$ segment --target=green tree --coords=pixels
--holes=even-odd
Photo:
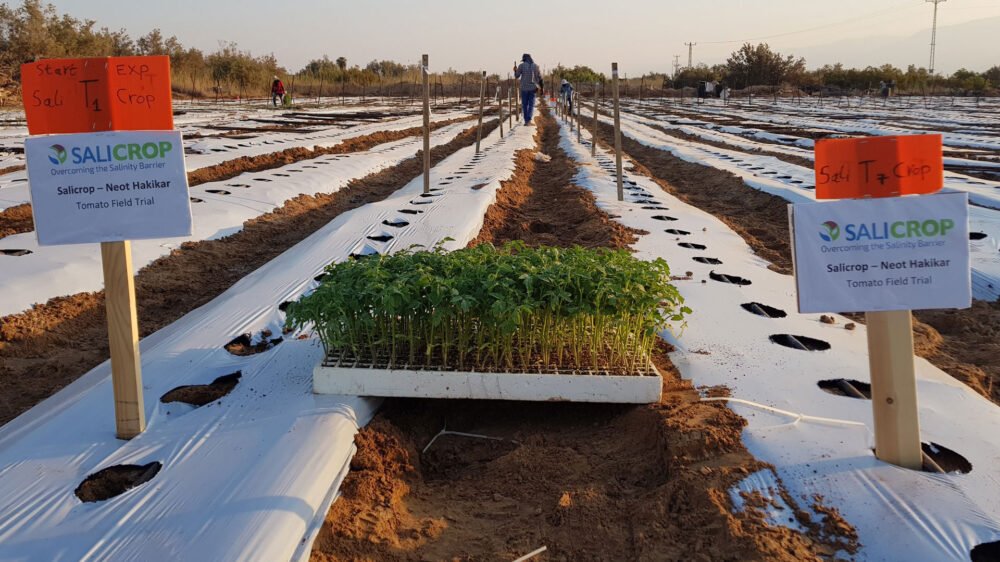
[[[761,43],[755,46],[746,42],[741,48],[731,54],[726,63],[728,78],[735,86],[748,86],[768,84],[775,85],[788,80],[793,80],[805,72],[805,60],[801,57],[797,59],[793,55],[783,56],[770,48],[767,43]]]

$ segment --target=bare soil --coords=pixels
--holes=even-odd
[[[160,462],[152,462],[145,465],[117,465],[109,467],[90,475],[76,488],[75,493],[82,502],[95,502],[109,499],[150,480],[157,474],[162,466]]]
[[[769,467],[749,455],[739,439],[745,421],[719,402],[700,403],[700,393],[680,377],[667,356],[670,346],[660,341],[653,360],[664,376],[662,401],[643,406],[524,402],[388,399],[375,419],[356,436],[357,451],[339,497],[329,512],[313,548],[311,560],[512,560],[545,545],[548,549],[537,560],[810,560],[842,549],[853,553],[858,547],[855,530],[833,510],[817,522],[789,496],[794,516],[809,530],[804,534],[765,524],[762,510],[752,508],[734,514],[728,490],[745,475]],[[557,148],[557,134],[550,116],[539,116],[541,149],[553,159],[543,164],[532,160],[530,151],[518,155],[518,176],[503,184],[497,203],[488,210],[485,230],[474,243],[498,243],[523,235],[529,244],[602,244],[623,248],[635,235],[607,219],[584,189],[571,184],[574,164]],[[531,225],[542,219],[562,235],[531,231]],[[445,434],[430,442],[443,429],[487,436],[491,439]]]
[[[623,149],[635,163],[667,191],[688,203],[716,216],[740,235],[757,254],[770,262],[772,270],[788,275],[792,274],[792,266],[787,214],[787,201],[747,186],[740,178],[728,172],[681,160],[667,152],[646,146],[624,136],[622,142]],[[914,352],[1000,406],[1000,344],[997,335],[1000,330],[1000,302],[992,303],[975,301],[970,309],[956,310],[914,310]],[[612,139],[613,127],[601,124],[598,137],[606,143]],[[855,317],[856,321],[863,322],[863,316]]]
[[[387,170],[351,182],[346,188],[332,194],[301,195],[291,199],[274,211],[246,222],[240,232],[222,239],[183,244],[181,248],[143,268],[136,277],[136,292],[141,336],[145,336],[165,326],[220,294],[237,281],[317,230],[342,213],[368,203],[381,200],[420,174],[422,170],[422,151],[415,156]],[[4,388],[0,395],[0,423],[5,423],[60,389],[105,360],[108,353],[103,291],[54,298],[23,313],[0,318],[0,377]],[[475,142],[476,130],[473,125],[449,143],[432,149],[431,160],[436,163],[461,148]],[[497,126],[494,121],[484,125],[484,133]]]
[[[29,232],[34,229],[32,212],[30,204],[21,204],[0,211],[0,240],[8,236],[25,232]]]

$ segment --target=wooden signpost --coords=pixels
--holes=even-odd
[[[179,133],[164,134],[173,129],[169,61],[166,56],[42,60],[22,65],[25,113],[31,137],[25,142],[36,234],[40,244],[101,242],[117,437],[128,440],[145,430],[138,326],[130,242],[116,237],[128,233],[130,238],[153,238],[191,234],[190,206]],[[66,173],[84,167],[95,186],[71,186],[71,198],[52,196],[59,191],[66,192]],[[79,206],[101,210],[100,220],[79,216]],[[64,239],[66,229],[78,228],[72,241]],[[130,161],[141,158],[144,168]],[[38,137],[50,134],[64,134],[60,137]]]
[[[614,138],[616,158],[617,186],[617,196],[619,201],[624,201],[623,187],[622,166],[621,145],[620,122],[619,93],[618,66],[618,62],[612,62],[612,69],[613,96],[614,110]]]
[[[429,70],[428,64],[429,58],[427,54],[422,54],[422,61],[423,93],[423,194],[430,193],[430,137]]]
[[[815,181],[817,199],[828,199],[888,197],[912,194],[924,194],[937,192],[943,186],[942,136],[938,134],[818,140],[815,144]]]
[[[910,307],[928,308],[946,292],[957,302],[938,303],[943,306],[969,306],[967,224],[958,224],[963,217],[931,219],[967,213],[965,199],[959,194],[926,195],[942,200],[920,202],[926,209],[918,220],[905,221],[890,215],[893,210],[916,205],[919,201],[908,198],[890,206],[881,199],[909,194],[928,194],[938,191],[943,185],[941,135],[910,136],[820,140],[815,145],[816,199],[856,199],[855,210],[844,219],[833,220],[835,208],[828,207],[800,228],[796,228],[807,209],[792,205],[796,277],[799,284],[800,311],[804,308],[803,295],[811,286],[804,281],[806,274],[815,275],[816,268],[803,271],[805,261],[815,261],[816,244],[839,245],[864,242],[867,253],[863,264],[848,264],[854,269],[878,267],[873,286],[892,285],[899,288],[887,289],[900,293],[900,302],[911,301]],[[911,311],[907,309],[888,309],[882,296],[872,294],[865,284],[867,294],[859,293],[846,299],[876,299],[883,310],[866,312],[876,457],[889,463],[916,470],[923,466],[914,367]],[[929,250],[920,251],[919,257],[947,258],[934,263],[952,264],[956,269],[950,290],[933,286],[920,295],[909,280],[921,262],[904,259],[902,240],[930,236],[936,240],[927,247],[942,247],[938,255]],[[935,283],[947,284],[945,267],[937,267],[934,275]],[[806,307],[810,312],[831,305],[809,303]],[[946,229],[949,224],[953,227],[952,238],[945,242]],[[870,217],[853,219],[870,207]],[[830,278],[833,287],[842,287],[842,280]],[[810,203],[805,206],[822,207],[834,203]],[[949,202],[960,197],[958,210]],[[823,296],[830,299],[839,298],[842,307],[844,296]],[[827,290],[821,287],[816,294],[828,295]],[[859,228],[866,228],[867,237],[860,234]],[[890,256],[888,262],[880,261],[882,255]],[[900,276],[896,268],[904,268],[904,275]],[[913,293],[902,294],[904,286]],[[823,267],[824,274],[832,268]]]
[[[135,130],[169,130],[173,129],[169,58],[164,56],[146,57],[83,58],[75,59],[48,59],[22,65],[22,84],[25,112],[30,135]]]

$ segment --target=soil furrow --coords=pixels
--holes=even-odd
[[[771,262],[771,270],[791,275],[792,267],[786,200],[747,186],[740,178],[728,172],[695,163],[686,162],[665,151],[645,146],[623,135],[622,142],[623,150],[641,170],[659,183],[663,189],[690,204],[714,215],[728,225],[744,239],[758,255]],[[972,308],[959,310],[914,310],[914,333],[916,353],[1000,406],[1000,302],[973,301]],[[606,144],[614,138],[612,125],[599,124],[599,139]],[[862,322],[864,317],[851,316]]]
[[[220,294],[237,281],[317,230],[342,213],[385,198],[422,173],[421,152],[416,156],[381,172],[353,181],[334,194],[299,195],[272,212],[245,222],[240,232],[218,240],[184,243],[181,248],[143,268],[136,276],[136,293],[141,336],[145,336],[165,326]],[[0,318],[0,378],[4,383],[4,391],[0,397],[0,423],[5,423],[74,380],[107,358],[108,353],[103,291],[55,298],[26,312]],[[432,149],[432,162],[436,163],[458,150],[475,142],[476,129],[473,125],[449,143]],[[497,121],[484,124],[484,135],[496,127]]]
[[[188,172],[188,183],[191,187],[211,182],[228,180],[244,173],[264,171],[329,154],[340,154],[366,151],[378,145],[422,134],[422,127],[414,127],[396,131],[380,131],[346,140],[332,147],[316,147],[312,149],[298,147],[261,155],[240,157]],[[0,239],[6,236],[34,231],[30,202],[0,212]],[[431,123],[431,131],[451,124],[476,119],[477,115],[444,121]]]
[[[853,529],[841,522],[842,537],[821,536],[820,523],[805,521],[809,536],[764,524],[763,513],[754,509],[734,515],[727,490],[745,475],[768,467],[747,453],[739,438],[745,421],[720,403],[700,403],[700,393],[682,379],[667,357],[669,346],[661,342],[653,359],[664,376],[662,402],[644,406],[486,401],[391,399],[355,439],[358,449],[349,473],[313,547],[312,560],[511,560],[544,545],[549,560],[813,559],[838,547],[855,548]],[[529,150],[517,156],[517,177],[504,183],[475,243],[523,240],[530,244],[579,245],[624,247],[635,235],[596,207],[593,195],[571,182],[577,167],[558,146],[558,131],[550,116],[538,117],[541,151],[552,158],[549,162],[536,161]],[[426,451],[422,451],[441,428],[495,437],[489,440],[451,435],[439,436]]]

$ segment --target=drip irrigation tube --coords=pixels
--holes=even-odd
[[[854,398],[861,399],[869,399],[848,381],[844,379],[837,380],[838,387],[847,395]]]

